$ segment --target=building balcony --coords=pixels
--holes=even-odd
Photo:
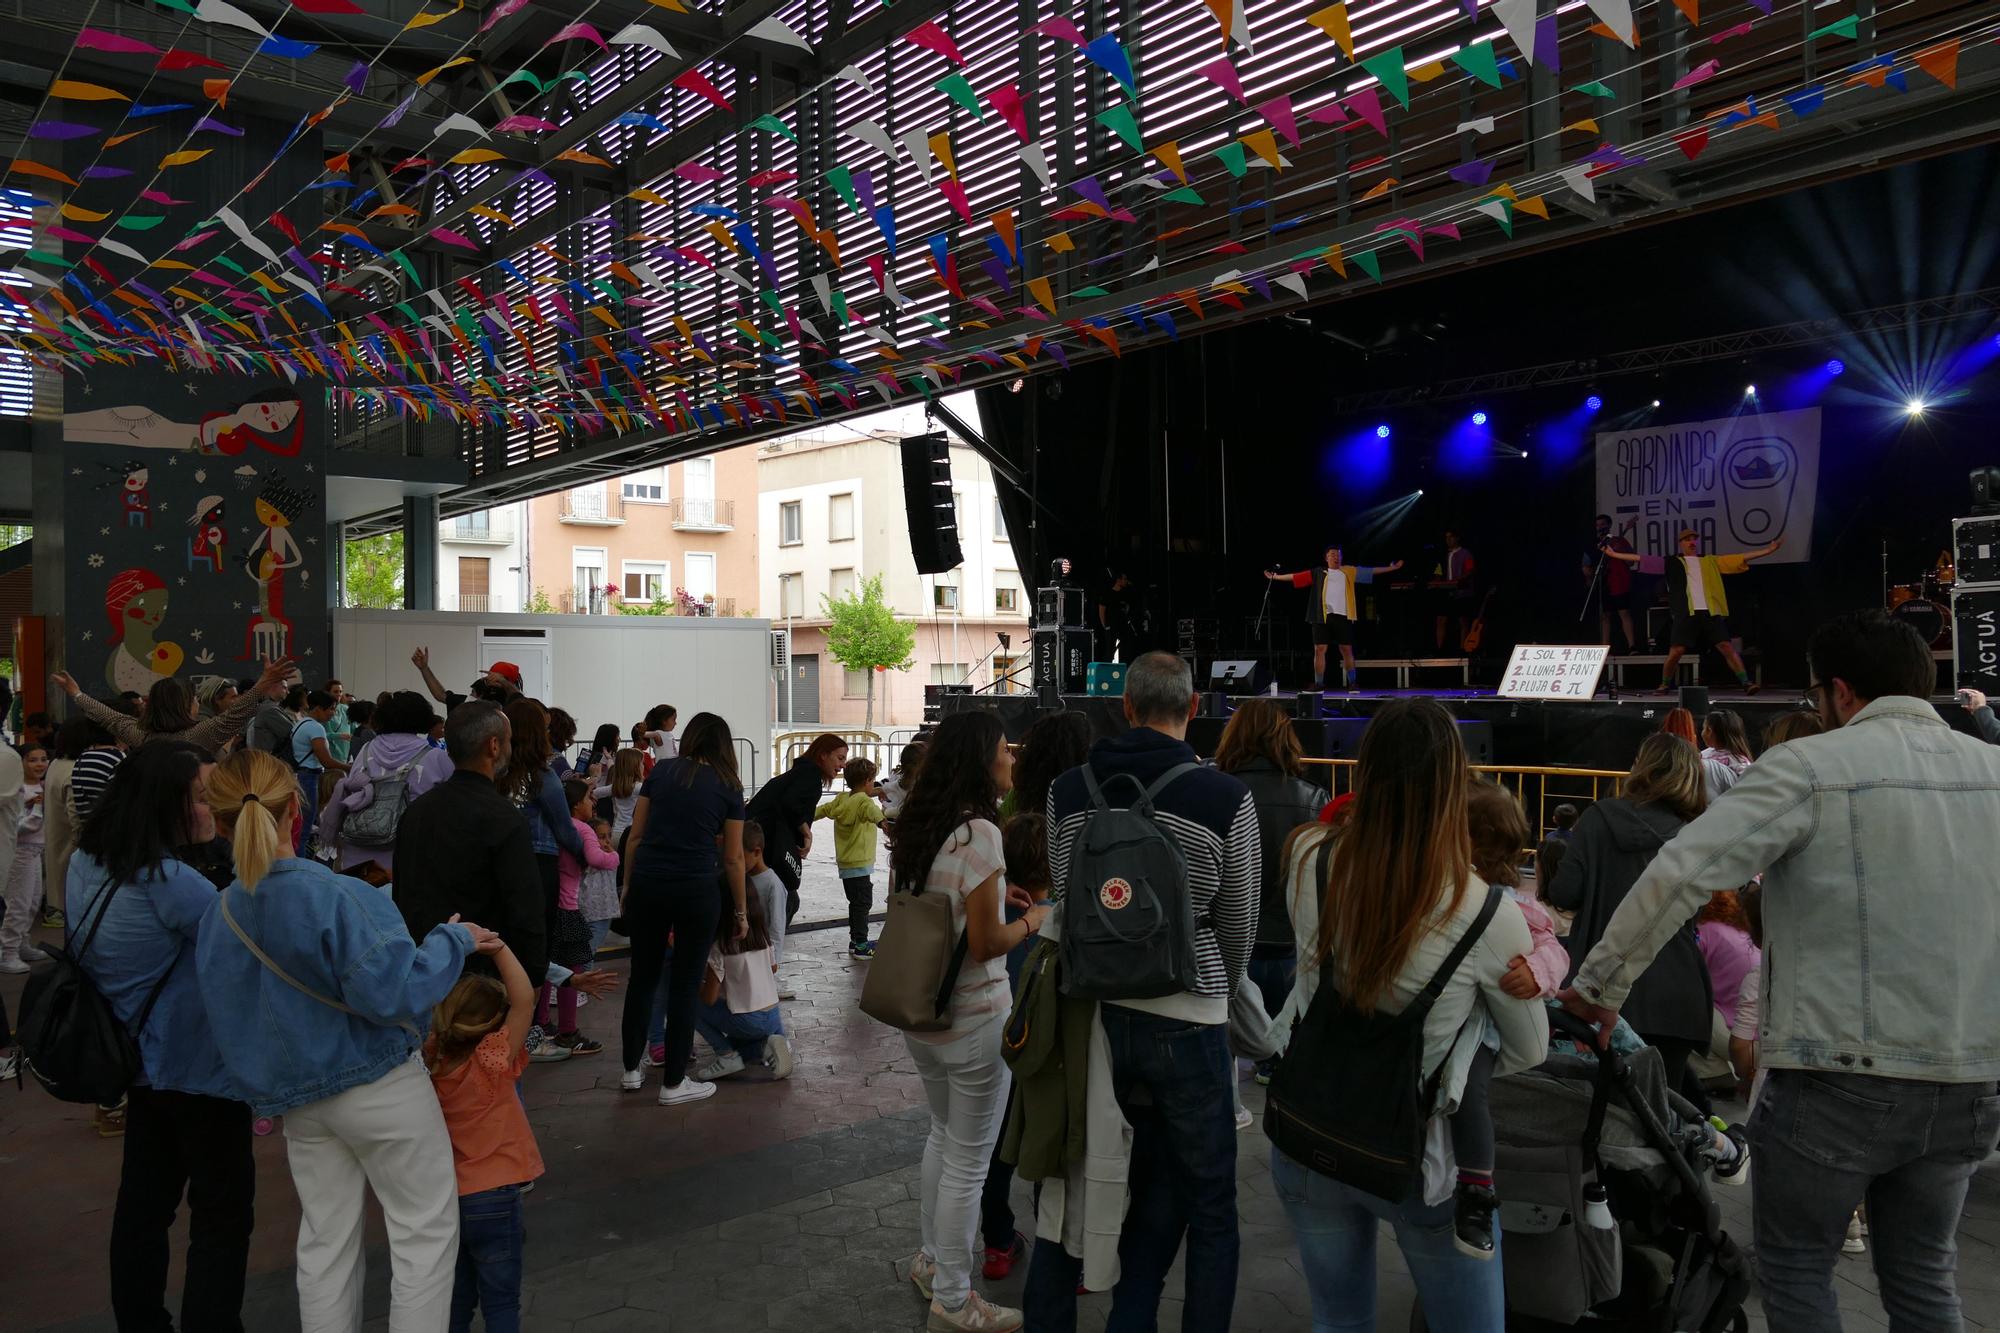
[[[609,527],[622,525],[626,521],[625,502],[622,497],[608,500],[601,492],[563,492],[559,503],[558,518],[561,523],[583,526]]]
[[[509,519],[495,522],[486,514],[459,516],[445,526],[441,535],[443,540],[455,543],[498,546],[510,545],[515,538],[514,525]]]
[[[702,499],[676,498],[670,501],[671,522],[674,530],[719,533],[734,531],[734,500],[719,501]]]
[[[452,604],[444,609],[475,613],[491,613],[497,610],[496,603],[497,599],[491,594],[479,593],[461,593],[452,598],[445,599]]]

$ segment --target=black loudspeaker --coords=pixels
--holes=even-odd
[[[1686,709],[1693,715],[1698,731],[1709,710],[1709,691],[1706,686],[1693,685],[1680,687],[1678,693],[1678,706]]]
[[[940,431],[925,435],[904,438],[901,443],[907,521],[913,558],[919,574],[943,573],[958,567],[963,560],[952,495],[948,437]]]
[[[1209,689],[1227,694],[1242,695],[1258,693],[1269,683],[1269,677],[1259,660],[1219,659],[1212,662],[1209,669]]]
[[[1323,715],[1324,697],[1320,691],[1303,691],[1294,696],[1294,718],[1298,720],[1317,720]]]
[[[1953,519],[1953,545],[1954,571],[1958,585],[2000,583],[2000,518],[1977,517]]]
[[[1953,593],[1955,688],[1979,690],[2000,699],[2000,588],[1987,587],[1969,588],[1962,584]]]
[[[1203,691],[1199,696],[1199,716],[1206,718],[1226,719],[1230,713],[1226,697],[1221,691]]]
[[[2000,467],[1989,465],[1973,469],[1969,477],[1973,501],[1973,513],[1981,515],[2000,513]]]
[[[1033,633],[1034,673],[1037,690],[1045,705],[1054,705],[1056,695],[1080,695],[1086,692],[1091,640],[1087,631],[1037,628]]]
[[[1457,731],[1471,765],[1491,765],[1495,762],[1494,733],[1492,723],[1487,721],[1457,719]]]

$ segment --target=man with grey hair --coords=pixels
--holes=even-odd
[[[1188,990],[1158,998],[1108,1001],[1099,1006],[1119,1109],[1131,1125],[1130,1200],[1116,1254],[1121,1270],[1114,1292],[1112,1326],[1152,1327],[1170,1267],[1186,1237],[1184,1328],[1227,1330],[1240,1265],[1236,1199],[1237,1134],[1231,1090],[1235,1070],[1227,1039],[1228,1008],[1251,953],[1259,899],[1261,851],[1257,818],[1249,790],[1234,777],[1200,765],[1185,736],[1197,702],[1189,665],[1171,654],[1149,651],[1126,672],[1123,710],[1131,730],[1093,745],[1085,766],[1062,775],[1050,788],[1047,811],[1051,881],[1056,902],[1069,891],[1099,893],[1107,907],[1119,906],[1114,885],[1070,885],[1071,850],[1093,807],[1085,767],[1101,789],[1114,775],[1127,774],[1148,789],[1180,765],[1192,766],[1152,793],[1154,821],[1177,844],[1185,859],[1195,932],[1196,978]],[[1024,1303],[1027,1327],[1050,1333],[1076,1328],[1076,1293],[1084,1255],[1067,1249],[1060,1239],[1042,1237],[1033,1252]]]
[[[548,954],[542,886],[527,828],[514,804],[499,792],[495,779],[504,771],[511,744],[511,728],[505,713],[494,702],[470,701],[454,709],[445,723],[446,750],[455,767],[454,775],[409,803],[398,824],[393,862],[392,895],[415,939],[422,940],[432,928],[457,914],[495,929],[532,979],[547,974]],[[466,968],[494,974],[491,963],[483,956],[467,959]]]

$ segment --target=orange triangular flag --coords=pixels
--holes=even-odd
[[[218,107],[225,107],[232,80],[224,78],[203,79],[202,86],[204,96],[217,103]]]
[[[1326,263],[1338,276],[1345,278],[1347,274],[1342,246],[1337,242],[1326,247],[1322,257]]]
[[[1629,36],[1619,34],[1608,25],[1602,22],[1592,24],[1587,32],[1620,42],[1629,47],[1636,48],[1638,44],[1638,35],[1636,27]]]
[[[1398,183],[1396,178],[1390,177],[1384,179],[1373,186],[1360,198],[1364,201],[1375,198],[1386,193]]]
[[[567,160],[610,168],[614,165],[609,160],[580,149],[572,148],[561,151],[555,155],[557,160]]]
[[[1550,218],[1544,198],[1539,195],[1515,200],[1514,211],[1518,213],[1528,213],[1539,217],[1546,221]]]
[[[106,139],[104,147],[108,148],[116,146],[150,132],[150,128],[114,135]]]
[[[1692,26],[1699,26],[1699,0],[1673,0],[1674,5],[1684,16]]]
[[[1066,232],[1058,232],[1046,239],[1045,243],[1052,252],[1059,253],[1065,253],[1074,249],[1074,243]]]
[[[957,176],[949,132],[942,131],[929,137],[928,144],[931,150],[946,169],[951,178],[956,182]]]
[[[1345,3],[1336,3],[1309,15],[1306,21],[1335,40],[1350,61],[1354,59],[1355,47]]]
[[[12,161],[8,169],[10,173],[33,176],[55,180],[73,187],[79,185],[75,179],[55,168],[32,161],[17,159]]]
[[[1254,152],[1264,161],[1275,169],[1281,168],[1281,161],[1274,132],[1268,128],[1254,131],[1241,137],[1239,141]]]
[[[1011,210],[1002,210],[991,217],[990,221],[1009,254],[1017,254],[1017,237],[1015,220]]]
[[[1187,177],[1178,147],[1177,141],[1166,141],[1150,148],[1149,152],[1173,173],[1183,184],[1187,184]]]
[[[1586,118],[1562,127],[1564,132],[1576,131],[1589,133],[1595,135],[1601,133],[1597,120]]]
[[[325,166],[328,171],[336,173],[344,173],[348,170],[350,162],[350,153],[343,152],[326,160]]]
[[[1918,52],[1912,57],[1919,68],[1946,87],[1955,89],[1957,82],[1957,69],[1960,50],[1960,39],[1955,38]]]
[[[1056,308],[1049,279],[1045,277],[1035,277],[1027,280],[1026,286],[1037,302],[1042,307],[1052,316],[1056,314]]]

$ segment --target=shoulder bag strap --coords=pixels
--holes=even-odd
[[[1150,815],[1156,798],[1170,785],[1179,778],[1190,772],[1198,770],[1202,765],[1192,762],[1185,762],[1174,766],[1161,775],[1153,784],[1145,789],[1139,804],[1143,806],[1147,814]]]
[[[1331,856],[1340,832],[1329,828],[1323,836],[1314,859],[1315,873],[1314,887],[1319,896],[1320,911],[1323,912],[1326,899],[1326,888],[1330,873]],[[1330,950],[1322,959],[1320,966],[1320,984],[1323,989],[1332,985],[1331,966],[1332,959]],[[1324,936],[1324,924],[1322,920],[1321,931]]]
[[[96,914],[82,940],[76,948],[73,957],[75,962],[80,965],[104,919],[111,897],[123,886],[122,882],[114,884],[107,875],[100,888],[100,894],[92,901],[96,909]]]
[[[246,948],[257,958],[261,965],[282,981],[322,1004],[368,1022],[374,1021],[346,1004],[326,996],[298,981],[277,964],[270,956],[243,931],[232,915],[229,905],[229,892],[225,891],[222,897],[220,912],[224,922]],[[414,1026],[406,1022],[397,1025],[415,1032]]]
[[[1403,1012],[1402,1017],[1420,1022],[1434,1004],[1467,955],[1482,936],[1496,913],[1503,891],[1499,885],[1488,885],[1486,898],[1474,920],[1461,936],[1443,963],[1423,990]]]

